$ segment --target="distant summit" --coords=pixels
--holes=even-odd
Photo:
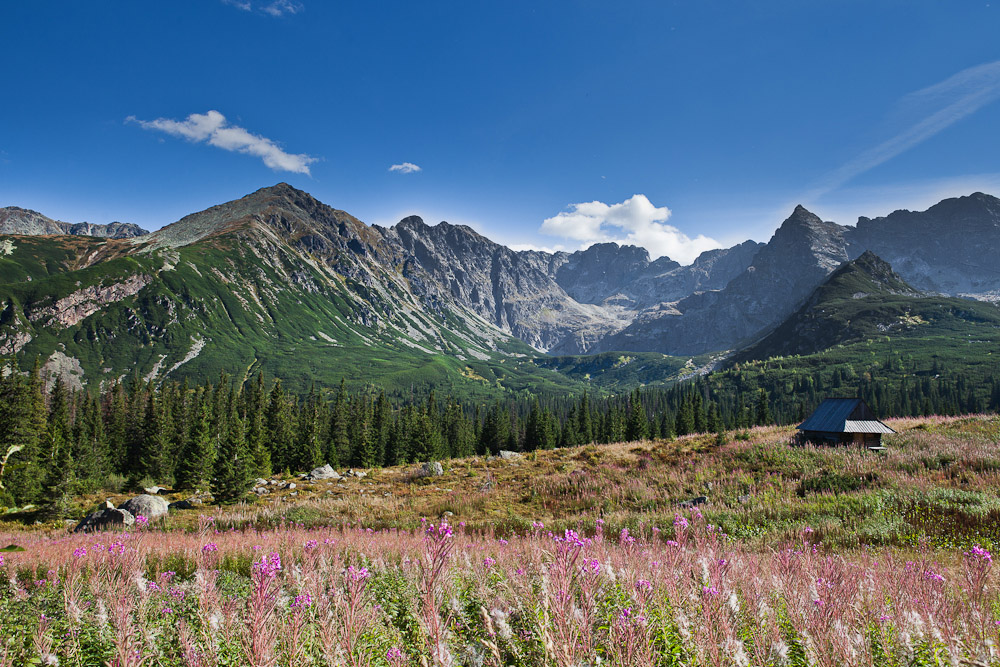
[[[73,224],[54,220],[38,212],[14,206],[0,208],[0,234],[19,235],[78,235],[117,239],[126,239],[147,235],[149,232],[132,223],[113,222],[108,224],[97,224],[85,222]]]

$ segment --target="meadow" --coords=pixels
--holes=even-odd
[[[417,477],[412,467],[373,471],[369,477],[333,483],[303,483],[250,504],[175,513],[125,533],[71,534],[52,525],[27,530],[0,523],[0,544],[17,545],[0,563],[0,664],[125,665],[619,665],[890,665],[999,664],[1000,604],[992,552],[998,548],[999,421],[993,416],[892,421],[897,431],[883,455],[847,449],[790,448],[787,429],[763,428],[738,433],[541,452],[519,458],[454,460],[439,477]],[[703,495],[705,503],[680,505]]]

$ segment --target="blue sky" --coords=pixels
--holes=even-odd
[[[206,207],[284,180],[370,223],[391,224],[407,214],[467,224],[506,244],[571,249],[598,240],[631,240],[686,262],[702,249],[752,238],[764,241],[797,202],[841,224],[901,208],[922,209],[941,198],[981,190],[1000,195],[1000,1],[657,1],[557,0],[493,3],[470,1],[175,0],[168,2],[3,2],[4,65],[0,70],[0,205],[22,205],[63,221],[133,221],[151,230]]]

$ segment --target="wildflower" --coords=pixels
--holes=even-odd
[[[279,553],[273,552],[267,556],[262,556],[260,560],[254,562],[252,566],[253,572],[267,578],[275,578],[282,567]]]
[[[86,547],[81,546],[73,550],[73,556],[78,559],[84,557],[87,552]]]
[[[522,568],[518,567],[515,571],[515,573],[519,576],[524,576],[525,572],[526,571]]]
[[[508,542],[506,539],[500,538],[498,541],[498,543],[502,546],[504,546],[508,544]]]
[[[483,561],[483,565],[484,569],[488,571],[496,564],[496,560],[494,558],[487,556]]]
[[[318,540],[308,540],[304,545],[304,549],[308,551],[314,549],[318,547]]]
[[[721,593],[716,587],[712,586],[703,587],[702,593],[706,596],[717,596]]]
[[[160,578],[167,582],[167,583],[171,582],[176,575],[176,572],[172,571],[165,571],[160,574]]]
[[[346,573],[346,577],[353,582],[362,582],[370,578],[371,574],[367,567],[361,567],[360,569],[356,569],[352,566],[348,566]]]
[[[689,521],[684,517],[679,514],[675,515],[674,524],[675,528],[682,529],[686,529],[689,525]]]
[[[0,566],[3,566],[5,562],[3,557],[4,556],[0,555]]]
[[[647,592],[652,590],[652,584],[650,581],[641,579],[636,581],[635,586],[635,590],[642,592]]]
[[[386,659],[391,662],[399,660],[402,660],[403,656],[402,650],[397,647],[393,647],[388,650],[386,654]]]
[[[813,600],[813,604],[818,608],[824,607],[825,603],[822,599],[817,598]]]
[[[627,527],[621,529],[619,539],[620,543],[624,545],[629,544],[633,544],[636,542],[635,538],[630,535]]]
[[[145,516],[140,514],[135,516],[134,523],[138,528],[142,529],[148,527],[149,519]]]
[[[445,539],[453,536],[453,530],[444,519],[436,528],[434,524],[428,524],[425,533],[432,537],[436,537],[439,539]]]
[[[584,559],[583,564],[581,568],[582,573],[587,574],[592,574],[596,575],[600,573],[601,565],[598,559]]]
[[[537,531],[541,531],[544,527],[544,523],[539,521],[535,521],[531,523],[532,528]]]
[[[169,607],[166,606],[162,608],[161,613],[167,614],[171,614],[173,613],[173,609]]]
[[[311,607],[313,603],[313,599],[309,593],[304,593],[304,594],[296,596],[294,600],[290,606],[297,609],[303,609]]]
[[[966,552],[965,555],[971,560],[976,561],[980,561],[988,565],[992,563],[992,556],[990,552],[984,548],[980,547],[978,544],[972,547],[971,552]]]
[[[217,544],[213,542],[204,544],[201,551],[204,553],[217,552],[218,548]]]

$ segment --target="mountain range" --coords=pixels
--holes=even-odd
[[[971,304],[981,320],[1000,296],[1000,199],[980,193],[943,201],[924,212],[901,211],[848,226],[824,221],[799,205],[765,244],[751,241],[704,253],[686,267],[664,257],[652,261],[644,248],[606,243],[575,252],[513,251],[466,226],[408,218],[391,227],[370,226],[283,183],[188,216],[151,234],[129,223],[71,225],[22,208],[0,208],[0,355],[14,356],[23,367],[40,356],[49,371],[81,387],[133,375],[150,380],[212,377],[223,371],[240,376],[259,370],[288,379],[294,385],[374,382],[403,391],[429,385],[463,393],[574,389],[591,379],[566,370],[590,366],[612,375],[622,358],[642,363],[645,378],[676,378],[727,357],[747,359],[820,349],[854,335],[821,323],[815,312],[820,287],[861,271],[895,299],[948,300]],[[553,362],[568,355],[590,355],[590,361]]]

